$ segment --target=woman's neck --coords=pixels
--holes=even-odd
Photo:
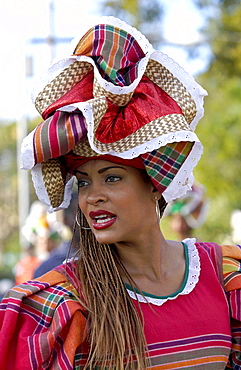
[[[116,247],[121,261],[130,275],[135,274],[153,274],[158,276],[162,267],[164,267],[168,260],[169,252],[169,245],[165,239],[160,229],[157,230],[144,236],[140,232],[140,237],[134,242],[126,242],[116,243]]]
[[[139,244],[117,243],[116,247],[121,261],[130,276],[140,290],[159,296],[171,294],[178,290],[182,283],[184,278],[186,265],[183,247],[180,242],[166,241],[160,229],[158,233],[150,235],[144,240],[139,241]],[[125,283],[130,283],[123,272],[122,277]]]

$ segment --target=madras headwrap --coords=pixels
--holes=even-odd
[[[32,168],[33,179],[38,198],[55,209],[67,207],[70,199],[72,186],[72,172],[66,168],[64,156],[70,153],[78,156],[89,157],[105,155],[121,158],[126,161],[138,157],[142,160],[148,174],[156,187],[167,201],[180,197],[191,187],[193,180],[192,171],[202,154],[202,146],[193,131],[198,121],[203,115],[203,97],[206,93],[179,65],[162,53],[155,51],[144,36],[139,32],[118,19],[111,17],[102,17],[100,24],[90,28],[74,45],[74,55],[53,65],[39,87],[34,96],[35,106],[45,120],[24,139],[22,147],[22,167],[26,169]]]

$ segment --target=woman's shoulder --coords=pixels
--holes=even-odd
[[[195,242],[199,255],[207,254],[209,258],[212,262],[215,269],[220,280],[224,286],[226,292],[229,291],[241,290],[241,245],[233,245],[219,244],[212,242],[201,242],[197,241],[199,242]]]
[[[42,292],[52,291],[56,289],[59,290],[58,286],[63,286],[66,282],[66,277],[57,270],[52,270],[38,278],[31,280],[15,286],[5,295],[4,299],[9,299],[7,298],[15,297],[15,299],[26,298]]]
[[[218,263],[219,260],[222,259],[223,254],[222,251],[222,246],[216,243],[210,242],[203,242],[199,241],[198,242],[196,238],[187,238],[181,241],[174,241],[168,240],[168,244],[175,248],[177,252],[179,249],[179,251],[183,249],[183,245],[186,246],[186,247],[189,252],[193,251],[198,253],[201,258],[204,255],[208,255],[211,259],[213,262]]]
[[[72,301],[78,302],[78,298],[79,296],[76,288],[64,273],[63,269],[60,268],[55,270],[50,271],[36,279],[31,280],[27,282],[15,286],[6,293],[0,305],[0,312],[5,312],[6,309],[11,309],[11,311],[19,314],[24,312],[29,314],[30,316],[39,315],[41,316],[48,306],[48,317],[53,316],[56,308],[60,303],[69,305],[68,304]]]
[[[223,264],[228,264],[228,261],[238,261],[236,262],[238,265],[240,260],[241,262],[241,246],[232,244],[234,245],[219,244],[212,242],[196,242],[195,244],[198,249],[201,250],[205,250],[209,255],[212,259],[220,260],[221,259]],[[224,273],[231,269],[226,268],[225,270],[224,268]]]
[[[0,368],[16,368],[20,369],[31,368],[42,368],[42,364],[46,365],[46,368],[60,368],[58,362],[59,357],[58,353],[62,351],[62,347],[58,344],[63,342],[72,343],[71,350],[67,345],[65,355],[68,363],[74,363],[72,347],[78,348],[85,338],[85,334],[86,316],[83,308],[79,300],[77,291],[66,275],[56,270],[52,270],[38,278],[14,287],[5,295],[0,306],[0,346],[2,350],[0,353]],[[58,366],[53,365],[55,360]],[[31,350],[35,347],[35,351]]]

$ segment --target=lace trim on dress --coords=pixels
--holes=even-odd
[[[165,297],[151,297],[144,294],[142,295],[131,290],[127,288],[127,292],[132,299],[137,300],[142,303],[150,303],[157,306],[160,306],[166,302],[166,301],[176,299],[180,295],[186,295],[190,293],[194,288],[199,280],[200,270],[201,270],[199,254],[195,244],[197,240],[194,238],[189,238],[182,241],[187,245],[188,250],[189,268],[187,280],[185,285],[182,290],[179,290],[176,294]]]

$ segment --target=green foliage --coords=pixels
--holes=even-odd
[[[193,0],[194,4],[199,7],[206,18],[206,24],[203,30],[206,42],[208,42],[212,50],[213,57],[211,61],[209,70],[203,75],[199,77],[199,81],[209,94],[205,101],[205,116],[200,122],[197,129],[197,134],[204,146],[204,153],[194,173],[197,179],[207,187],[207,194],[210,199],[210,209],[207,221],[201,228],[195,231],[195,236],[202,240],[221,242],[230,234],[230,216],[232,211],[237,208],[241,208],[241,192],[239,170],[241,166],[240,146],[241,128],[241,112],[240,108],[241,94],[241,21],[241,3],[233,0]],[[136,13],[136,24],[143,33],[146,24],[141,15],[141,9],[144,9],[143,5],[150,7],[152,2],[136,1],[134,8],[132,2],[116,0],[109,2],[102,2],[103,8],[113,15],[121,17],[126,16],[125,20],[129,21],[128,14],[132,16]],[[163,223],[167,235],[173,236],[167,219]],[[162,17],[162,9],[161,4],[156,14],[157,19]],[[148,16],[148,21],[151,26],[152,16]],[[161,34],[161,30],[157,28],[156,33]],[[158,36],[159,42],[162,37]]]
[[[16,154],[16,128],[15,123],[11,123],[13,124],[6,125],[2,125],[0,124],[1,139],[0,142],[0,153],[1,153],[5,150],[9,150],[15,152]]]
[[[240,107],[241,93],[241,3],[234,0],[193,0],[206,15],[208,24],[204,31],[213,53],[213,58],[207,72],[199,77],[199,81],[209,94],[205,99],[205,115],[197,127],[197,134],[204,146],[204,153],[197,167],[194,172],[196,179],[206,186],[208,196],[210,200],[210,209],[207,221],[200,229],[195,230],[194,234],[199,240],[222,242],[230,232],[230,216],[232,211],[237,208],[241,209],[241,196],[240,175],[241,161],[240,148],[241,126],[241,111]],[[14,123],[7,125],[1,125],[0,156],[0,215],[2,222],[0,230],[0,252],[6,251],[15,253],[19,250],[18,239],[17,184],[16,137],[16,125]],[[157,0],[150,1],[140,0],[112,0],[101,2],[101,14],[117,16],[139,28],[151,41],[157,44],[161,41],[160,21],[163,14],[161,3]],[[171,231],[167,220],[163,220],[165,237],[176,238]],[[38,118],[29,123],[29,132],[42,120]],[[37,199],[30,179],[30,181],[30,201]]]
[[[210,191],[212,196],[217,193],[228,192],[231,186],[235,185],[237,170],[241,166],[240,149],[240,145],[241,127],[240,122],[241,118],[240,105],[241,92],[240,85],[240,78],[231,78],[224,84],[219,84],[214,88],[209,85],[209,80],[205,85],[205,78],[203,75],[204,86],[209,91],[209,95],[206,99],[205,110],[205,116],[201,121],[197,131],[199,136],[205,147],[204,153],[197,170],[200,177],[209,185]],[[236,204],[241,207],[241,189],[237,188],[237,195],[231,193],[230,197],[236,199],[232,199],[232,205]],[[222,183],[221,187],[216,180],[218,177]]]
[[[241,22],[240,23],[241,15],[241,6],[240,2],[235,2],[230,0],[228,1],[224,1],[221,10],[221,15],[219,21],[215,20],[216,19],[211,20],[209,27],[211,34],[212,51],[214,55],[214,61],[211,66],[211,68],[215,66],[216,69],[221,71],[227,78],[231,76],[240,76],[241,72]]]
[[[211,20],[208,29],[213,55],[209,70],[199,78],[201,85],[207,90],[209,94],[205,101],[205,117],[201,120],[197,129],[197,133],[205,148],[204,153],[195,171],[195,174],[199,181],[206,185],[208,194],[211,200],[211,205],[209,217],[206,223],[202,228],[202,234],[206,236],[208,240],[221,241],[225,239],[225,235],[230,234],[230,215],[234,209],[241,209],[241,189],[240,185],[241,177],[239,173],[241,166],[241,153],[240,148],[241,126],[241,112],[240,108],[241,94],[241,82],[240,45],[241,27],[240,22],[241,10],[241,6],[240,2],[226,1],[220,2],[220,18],[215,20]]]
[[[0,126],[1,137],[0,146],[0,217],[1,221],[0,232],[0,258],[6,249],[6,245],[8,241],[11,236],[16,235],[18,228],[17,205],[18,204],[17,197],[17,172],[16,149],[16,126],[13,122],[12,124]]]
[[[14,263],[14,255],[18,255],[20,251],[20,246],[18,241],[19,237],[18,232],[19,232],[18,207],[18,179],[17,168],[18,164],[17,159],[17,132],[16,123],[12,123],[7,125],[0,125],[0,132],[1,137],[0,146],[0,217],[1,221],[0,230],[0,270],[9,268],[9,264]],[[28,131],[31,131],[40,121],[40,119],[36,119],[29,123],[29,127]],[[36,196],[30,179],[30,197],[31,201],[36,199]],[[4,256],[9,256],[7,261]]]
[[[206,185],[208,194],[212,201],[211,210],[212,214],[209,218],[209,227],[207,223],[204,228],[208,236],[215,240],[215,235],[221,234],[220,225],[222,225],[223,233],[229,232],[230,226],[230,215],[233,209],[241,208],[241,193],[239,169],[241,168],[240,143],[241,131],[241,113],[240,108],[241,90],[240,85],[241,81],[239,77],[234,77],[227,80],[214,75],[210,76],[210,72],[207,72],[201,79],[203,86],[209,91],[209,95],[206,99],[205,110],[205,116],[201,121],[197,130],[197,133],[204,146],[204,153],[195,171],[196,176],[200,182]],[[212,229],[209,228],[210,224],[212,224]],[[212,211],[215,207],[215,212]]]

